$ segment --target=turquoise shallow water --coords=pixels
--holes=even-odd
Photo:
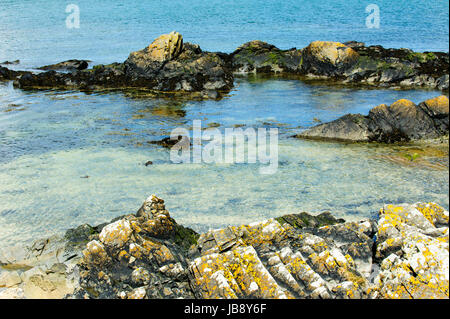
[[[448,208],[448,169],[443,171],[399,165],[381,158],[378,147],[294,140],[288,137],[316,123],[314,119],[329,121],[347,113],[367,113],[373,106],[406,97],[417,103],[441,93],[434,91],[414,90],[400,91],[388,89],[366,90],[337,87],[284,79],[260,80],[237,78],[235,89],[222,101],[185,102],[163,99],[151,99],[118,92],[88,94],[74,91],[23,91],[14,89],[11,83],[0,83],[0,245],[8,245],[50,235],[83,223],[99,224],[121,214],[134,212],[148,195],[155,193],[166,200],[167,206],[177,221],[201,231],[230,224],[239,224],[293,212],[330,210],[338,216],[353,218],[373,216],[384,203],[434,201]],[[367,1],[202,1],[76,1],[81,11],[81,28],[69,31],[65,26],[65,2],[53,0],[41,1],[0,1],[0,61],[21,59],[20,68],[35,67],[71,58],[88,58],[99,64],[125,60],[130,51],[141,49],[160,34],[174,30],[181,32],[186,40],[198,43],[204,49],[230,52],[246,41],[260,39],[273,43],[281,48],[302,47],[314,40],[357,40],[389,47],[406,47],[418,50],[448,50],[448,1],[378,1],[381,12],[381,29],[366,29],[365,22]],[[174,127],[190,127],[197,118],[205,124],[218,122],[220,130],[238,124],[254,127],[278,127],[280,131],[278,172],[264,177],[258,173],[259,164],[171,164],[167,150],[146,142],[168,135]],[[149,160],[153,161],[153,166],[142,165]]]
[[[372,217],[384,203],[398,202],[435,201],[448,208],[448,172],[401,166],[379,158],[376,147],[302,141],[288,138],[301,129],[315,124],[313,117],[328,121],[350,112],[365,113],[380,100],[389,104],[405,95],[417,102],[436,95],[433,91],[359,90],[307,84],[294,80],[272,80],[252,82],[238,78],[236,89],[222,101],[180,102],[168,100],[130,97],[122,93],[94,94],[46,91],[29,92],[13,89],[11,84],[0,86],[0,222],[3,230],[0,234],[0,243],[14,243],[59,232],[85,222],[96,224],[122,214],[134,212],[149,194],[156,193],[167,201],[167,206],[177,220],[200,231],[229,224],[239,224],[300,211],[319,212],[327,209],[344,218]],[[266,176],[259,174],[260,164],[172,164],[167,150],[146,142],[167,135],[175,127],[191,128],[194,119],[201,119],[203,126],[218,122],[220,130],[238,123],[252,127],[278,127],[280,132],[279,149],[279,166],[276,174]],[[147,167],[143,164],[149,160],[155,164]]]

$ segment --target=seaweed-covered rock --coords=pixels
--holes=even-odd
[[[352,41],[344,43],[328,41],[315,41],[302,49],[281,50],[273,45],[260,41],[251,41],[241,46],[231,54],[233,71],[240,74],[257,73],[288,74],[305,75],[310,78],[329,80],[340,83],[355,85],[410,87],[421,87],[434,88],[446,91],[449,86],[449,54],[444,52],[417,52],[407,49],[387,49],[380,46],[372,46],[366,47],[364,43]]]
[[[321,124],[306,130],[296,137],[303,138],[350,141],[355,142],[382,142],[389,143],[414,140],[431,139],[443,136],[448,135],[449,99],[445,96],[440,96],[435,98],[425,101],[417,105],[410,101],[405,99],[398,100],[389,106],[382,104],[371,109],[368,115],[364,116],[359,114],[348,114],[338,119],[328,123]]]
[[[99,65],[87,70],[79,70],[68,73],[55,72],[53,66],[51,71],[35,74],[29,72],[23,76],[15,77],[2,70],[6,79],[16,79],[15,85],[22,88],[57,88],[97,89],[114,88],[119,89],[140,88],[157,92],[202,93],[201,97],[219,97],[221,93],[227,93],[233,86],[233,77],[230,67],[228,55],[220,53],[203,52],[198,45],[187,43],[183,44],[182,36],[178,33],[174,32],[159,37],[143,50],[131,53],[127,60],[123,63],[115,63],[108,65]]]
[[[372,46],[366,47],[363,43],[351,42],[314,41],[305,48],[282,50],[273,45],[260,41],[248,42],[239,47],[231,54],[202,51],[197,44],[183,43],[183,38],[177,31],[160,36],[144,49],[130,54],[125,62],[106,65],[97,65],[90,69],[83,70],[87,67],[88,60],[71,60],[43,67],[47,72],[36,74],[24,71],[13,71],[0,66],[0,80],[16,80],[15,85],[21,88],[51,88],[92,90],[97,89],[125,89],[136,88],[167,94],[175,92],[188,93],[187,96],[216,99],[233,88],[233,73],[245,74],[256,73],[304,76],[352,85],[365,85],[387,87],[425,87],[448,91],[449,83],[449,54],[442,52],[427,52],[421,53],[406,49],[387,49],[380,46]],[[53,72],[67,69],[70,73]]]
[[[38,69],[42,70],[69,71],[82,70],[87,69],[90,61],[88,60],[81,60],[71,59],[73,60],[69,60],[50,65],[43,66],[38,68]]]
[[[382,86],[421,87],[436,88],[442,90],[448,90],[448,82],[449,54],[442,52],[426,52],[422,53],[413,51],[408,49],[398,49],[384,48],[378,45],[365,47],[367,46],[353,42],[345,43],[351,46],[354,51],[358,53],[359,57],[354,65],[343,73],[347,82],[368,84]]]
[[[327,140],[346,141],[360,142],[369,140],[369,134],[368,127],[369,121],[367,117],[360,114],[348,114],[340,118],[331,122],[320,124],[304,131],[296,136],[300,138],[319,139]]]
[[[17,71],[11,70],[5,67],[1,66],[0,67],[0,81],[4,81],[13,80],[20,76],[24,74],[28,74],[30,72],[21,71]]]

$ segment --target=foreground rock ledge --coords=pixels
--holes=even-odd
[[[363,220],[359,222],[346,222],[326,212],[316,216],[305,213],[289,215],[252,224],[215,230],[199,235],[193,231],[177,224],[170,216],[161,198],[151,195],[137,213],[119,218],[108,224],[92,227],[85,225],[68,231],[64,238],[54,238],[36,242],[21,255],[17,249],[0,253],[0,261],[4,269],[0,276],[0,298],[128,298],[132,299],[155,298],[449,298],[449,212],[434,203],[387,205],[380,210],[379,221]]]

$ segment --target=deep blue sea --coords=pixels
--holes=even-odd
[[[124,93],[88,94],[72,91],[24,91],[13,88],[12,83],[0,83],[0,247],[51,235],[83,223],[100,223],[122,214],[135,212],[145,198],[154,193],[165,199],[172,216],[179,222],[200,231],[213,227],[251,222],[288,213],[330,211],[343,218],[373,217],[384,203],[434,201],[448,208],[448,169],[441,170],[401,165],[380,156],[387,151],[374,146],[302,141],[288,137],[320,121],[329,121],[348,113],[367,113],[374,106],[383,103],[389,104],[402,97],[417,102],[442,94],[436,91],[379,89],[371,90],[336,87],[285,79],[253,80],[237,77],[235,90],[221,101],[181,101],[131,96]],[[305,47],[313,40],[349,41],[354,40],[396,48],[404,47],[419,51],[449,51],[449,1],[385,1],[312,1],[201,0],[181,1],[138,0],[118,1],[0,0],[0,61],[20,59],[17,69],[33,68],[74,58],[92,60],[94,64],[124,61],[131,51],[142,49],[161,34],[175,30],[181,33],[186,41],[199,44],[203,50],[231,52],[247,41],[259,39],[284,49]],[[196,118],[206,124],[214,122],[225,128],[238,124],[253,127],[278,127],[280,131],[278,173],[267,176],[259,175],[257,165],[199,164],[171,164],[167,150],[146,142],[168,135],[175,126],[190,127]],[[69,3],[77,5],[80,11],[80,28],[66,28],[66,7]],[[380,28],[366,28],[366,6],[377,4],[380,11]],[[150,166],[142,165],[149,160],[154,163]]]

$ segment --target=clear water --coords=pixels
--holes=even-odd
[[[148,98],[119,92],[87,94],[75,91],[23,91],[14,89],[9,82],[0,85],[0,245],[9,245],[51,235],[82,223],[100,223],[122,214],[134,212],[148,195],[155,193],[166,200],[167,206],[177,221],[200,231],[229,224],[239,224],[300,211],[319,212],[327,209],[344,218],[372,217],[385,202],[434,201],[448,208],[449,169],[440,170],[403,166],[380,157],[386,151],[374,146],[302,141],[288,137],[316,123],[314,119],[329,121],[347,113],[367,113],[373,106],[406,97],[417,103],[441,93],[434,91],[361,90],[306,83],[294,80],[250,80],[238,78],[231,95],[220,101],[181,101]],[[419,51],[432,50],[448,51],[448,1],[378,1],[381,11],[381,28],[376,30],[365,28],[365,7],[370,2],[356,1],[198,1],[76,1],[81,10],[81,29],[68,31],[65,26],[65,2],[53,0],[41,1],[0,1],[0,61],[21,59],[20,68],[34,67],[71,58],[88,58],[99,64],[124,60],[130,51],[140,49],[161,33],[177,30],[183,34],[186,41],[196,42],[204,49],[230,52],[247,40],[260,39],[273,43],[281,48],[302,47],[314,40],[357,40],[389,47],[408,47]],[[167,135],[175,127],[190,127],[196,118],[208,123],[220,123],[220,129],[238,124],[256,127],[278,127],[280,131],[278,172],[273,175],[259,175],[259,164],[171,164],[167,150],[147,142]],[[154,161],[152,166],[142,165],[149,160]]]

